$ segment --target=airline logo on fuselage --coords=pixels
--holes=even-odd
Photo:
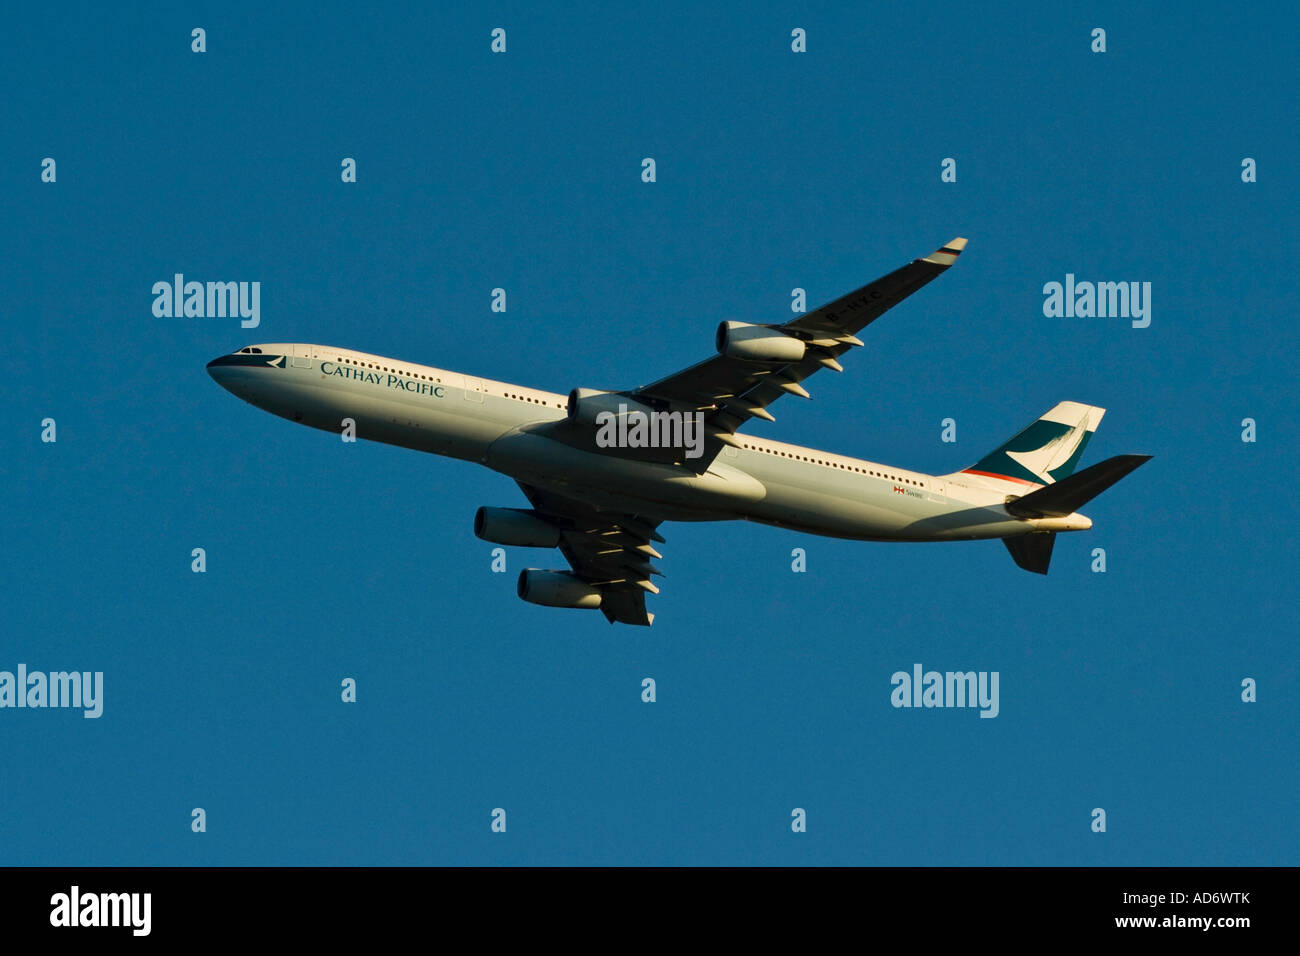
[[[320,367],[322,374],[339,376],[356,381],[399,389],[418,394],[427,394],[437,398],[444,398],[446,386],[407,378],[394,374],[383,374],[354,367],[330,362],[322,362]]]

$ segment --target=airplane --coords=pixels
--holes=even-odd
[[[599,609],[610,622],[649,626],[646,594],[657,594],[659,526],[666,521],[746,520],[817,535],[869,541],[1001,540],[1019,568],[1046,575],[1057,533],[1090,529],[1092,521],[1077,510],[1149,459],[1148,455],[1123,455],[1074,471],[1105,410],[1066,400],[966,469],[933,475],[740,433],[751,419],[775,420],[768,408],[784,396],[810,397],[802,383],[823,368],[841,372],[840,356],[863,344],[857,333],[953,265],[967,243],[960,238],[826,305],[778,326],[722,321],[715,335],[716,356],[645,386],[618,392],[575,387],[568,396],[338,347],[297,343],[251,345],[207,363],[211,378],[245,402],[306,426],[481,464],[516,481],[531,508],[479,507],[473,522],[476,536],[498,545],[560,549],[569,570],[523,569],[516,593],[525,601],[549,607]]]

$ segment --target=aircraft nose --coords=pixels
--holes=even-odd
[[[218,357],[207,363],[206,368],[209,375],[219,384],[223,384],[228,377],[227,372],[230,366],[227,361],[228,357],[224,355]]]
[[[260,347],[252,346],[240,351],[219,356],[207,363],[206,368],[208,373],[222,388],[240,398],[257,405],[268,392],[272,384],[266,376],[276,374],[270,369],[278,369],[284,360],[282,355],[266,355]]]
[[[231,355],[221,355],[206,364],[206,370],[213,380],[227,390],[235,394],[240,394],[238,390],[245,381],[247,377],[240,374],[242,367],[248,364],[245,360],[250,356],[237,354]]]

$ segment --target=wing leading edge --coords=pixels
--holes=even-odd
[[[701,472],[707,469],[723,445],[738,445],[734,433],[752,417],[774,420],[767,407],[784,394],[810,397],[800,383],[822,368],[843,371],[837,359],[850,349],[863,344],[855,334],[950,267],[967,244],[958,237],[924,258],[920,258],[834,301],[780,326],[746,326],[779,339],[784,335],[802,342],[785,361],[755,360],[722,353],[638,390],[619,393],[656,410],[703,411],[706,430],[705,454],[679,463]],[[560,528],[559,548],[572,568],[572,575],[600,594],[599,608],[609,621],[646,626],[654,619],[645,607],[645,595],[659,592],[651,578],[663,574],[649,562],[660,557],[651,543],[665,540],[654,530],[662,522],[658,517],[602,511],[586,503],[519,482],[520,487],[537,512]],[[584,447],[595,433],[585,427],[573,435],[574,423],[564,420],[538,430],[555,432],[554,438]]]
[[[783,325],[772,327],[805,343],[804,358],[788,363],[758,363],[721,354],[627,394],[643,402],[659,401],[705,411],[705,420],[712,438],[726,445],[735,443],[727,439],[752,417],[774,420],[767,407],[784,394],[809,395],[800,383],[822,368],[843,371],[837,359],[852,347],[863,345],[855,334],[952,266],[966,245],[965,238],[955,238],[928,256],[916,260],[836,300]]]
[[[610,622],[649,626],[655,616],[646,610],[645,595],[659,590],[650,579],[663,573],[649,562],[662,556],[650,543],[665,541],[655,530],[661,520],[641,516],[600,511],[582,503],[520,482],[519,486],[537,512],[553,521],[561,530],[559,547],[575,575],[601,592],[600,610]]]

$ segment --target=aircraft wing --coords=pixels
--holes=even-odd
[[[748,361],[721,354],[627,394],[646,404],[668,403],[704,411],[710,437],[725,444],[734,444],[727,439],[752,417],[774,420],[767,407],[786,393],[809,397],[800,383],[821,368],[842,369],[837,359],[851,348],[863,344],[855,334],[950,267],[967,243],[964,238],[956,238],[931,254],[914,261],[822,307],[775,328],[805,342],[804,358],[786,364]]]
[[[560,548],[575,575],[601,590],[601,610],[609,621],[648,626],[655,616],[646,610],[645,595],[659,590],[649,578],[663,573],[650,564],[650,559],[662,557],[651,545],[651,541],[663,542],[663,538],[655,531],[660,519],[597,510],[586,504],[520,482],[519,486],[537,512],[553,520],[561,529]]]

